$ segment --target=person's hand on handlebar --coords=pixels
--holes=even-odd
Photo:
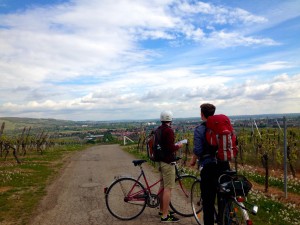
[[[179,146],[180,149],[183,145],[182,143],[178,143],[175,145]]]

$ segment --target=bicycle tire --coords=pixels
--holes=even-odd
[[[193,216],[193,212],[191,206],[191,188],[192,184],[198,179],[195,176],[191,175],[183,175],[181,176],[176,178],[175,183],[175,187],[172,191],[172,195],[170,205],[171,209],[178,214],[185,217]]]
[[[139,216],[144,210],[146,206],[147,198],[147,194],[145,189],[143,185],[138,181],[132,178],[126,177],[115,180],[109,187],[105,195],[106,206],[110,213],[115,217],[121,220],[130,220],[135,218]],[[130,191],[134,194],[129,199],[125,199],[125,197],[129,197],[128,194]],[[138,193],[135,197],[134,193]]]
[[[203,214],[202,210],[203,208],[202,204],[201,191],[201,183],[199,179],[193,183],[191,190],[191,204],[193,212],[194,217],[198,225],[202,225],[204,224],[203,219]]]
[[[242,209],[233,199],[229,199],[226,203],[224,208],[223,217],[223,225],[247,225],[247,219],[244,217],[248,216],[248,214],[246,211],[247,210]],[[247,215],[245,215],[246,213]]]

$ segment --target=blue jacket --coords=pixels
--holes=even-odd
[[[194,131],[194,147],[193,151],[200,161],[200,165],[203,166],[210,163],[217,163],[217,161],[216,157],[213,156],[213,154],[205,154],[205,151],[206,153],[208,149],[206,149],[208,146],[205,137],[206,128],[206,124],[204,121],[202,124],[197,126]]]

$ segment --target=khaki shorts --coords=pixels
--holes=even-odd
[[[159,162],[159,168],[162,180],[161,185],[162,186],[165,188],[174,188],[175,186],[175,165],[168,164],[163,162]]]

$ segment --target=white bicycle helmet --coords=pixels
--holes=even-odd
[[[173,118],[173,115],[171,111],[163,111],[162,113],[161,111],[160,117],[160,121],[165,122],[171,122]]]

